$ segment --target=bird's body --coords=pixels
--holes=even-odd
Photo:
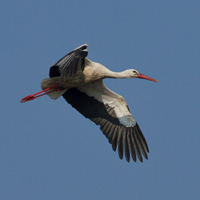
[[[60,78],[60,76],[53,77],[49,78],[43,80],[41,84],[42,89],[46,89],[46,88],[51,86],[56,83],[59,83],[59,87],[63,87],[63,88],[67,89],[75,87],[83,86],[94,82],[98,80],[102,80],[103,78],[103,73],[104,69],[108,71],[110,71],[104,67],[104,66],[98,63],[95,63],[86,58],[85,57],[84,69],[82,72],[81,67],[81,60],[79,60],[77,67],[76,73],[74,74],[73,78],[63,79],[65,78]],[[53,72],[52,75],[53,76],[54,76]]]
[[[103,80],[105,78],[142,78],[157,82],[156,80],[141,74],[137,71],[133,69],[122,71],[124,72],[113,72],[108,69],[99,63],[93,62],[86,58],[87,54],[87,45],[82,45],[71,52],[62,58],[51,67],[49,72],[50,78],[44,79],[41,84],[43,91],[53,99],[58,99],[62,94],[66,101],[87,118],[99,125],[102,131],[112,145],[113,149],[115,152],[118,144],[118,152],[121,159],[123,158],[123,153],[125,150],[125,156],[127,161],[130,162],[130,152],[134,161],[136,161],[136,155],[142,163],[142,154],[147,159],[147,152],[149,152],[148,146],[144,137],[137,123],[131,114],[126,102],[123,97],[110,90],[104,85]],[[22,102],[36,98],[32,95],[22,99]]]

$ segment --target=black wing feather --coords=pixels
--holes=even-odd
[[[142,153],[146,159],[148,159],[147,152],[149,152],[148,146],[144,137],[138,125],[131,127],[126,127],[121,124],[116,115],[113,108],[109,107],[109,105],[105,105],[97,100],[93,97],[89,97],[86,93],[80,91],[76,88],[72,88],[67,91],[63,94],[64,99],[83,115],[98,125],[100,125],[100,128],[105,136],[107,137],[112,146],[112,147],[115,152],[118,144],[118,153],[121,160],[123,157],[123,153],[125,152],[126,161],[130,162],[130,154],[131,152],[132,159],[136,162],[136,153],[138,158],[142,163]]]
[[[81,69],[83,72],[84,68],[84,60],[86,56],[87,58],[88,53],[87,48],[88,44],[87,46],[86,44],[79,47],[66,55],[54,64],[50,69],[49,76],[51,77],[60,76],[60,75],[62,76],[64,81],[66,81],[75,76],[77,69],[80,58],[81,60]]]

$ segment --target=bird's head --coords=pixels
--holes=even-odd
[[[128,69],[130,70],[126,70],[130,77],[133,78],[138,78],[145,79],[151,81],[158,82],[158,81],[154,79],[140,73],[136,70],[134,69]]]

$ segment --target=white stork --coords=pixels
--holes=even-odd
[[[130,162],[130,153],[134,161],[136,161],[136,154],[141,163],[143,160],[142,154],[147,160],[148,158],[147,153],[149,150],[147,143],[137,123],[131,114],[126,102],[123,97],[110,90],[104,85],[103,80],[105,78],[141,78],[156,82],[158,81],[142,74],[134,69],[130,69],[120,72],[112,72],[101,64],[91,61],[86,57],[88,53],[87,48],[88,44],[84,44],[71,52],[62,58],[51,67],[49,73],[50,78],[44,79],[41,84],[42,91],[32,95],[30,95],[22,99],[21,102],[25,102],[36,98],[45,94],[47,94],[53,99],[57,99],[62,95],[67,102],[84,116],[100,126],[101,130],[108,140],[112,145],[112,148],[115,152],[118,144],[118,150],[119,158],[122,159],[124,153],[127,161]]]

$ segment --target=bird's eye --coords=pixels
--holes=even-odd
[[[133,70],[133,73],[137,73],[136,70]]]

